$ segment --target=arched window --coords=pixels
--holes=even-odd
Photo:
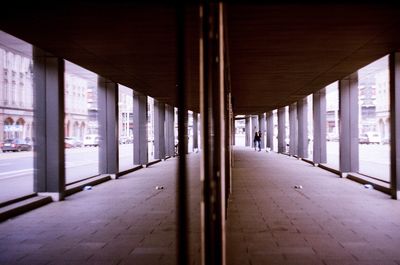
[[[14,120],[10,117],[9,117],[4,120],[4,128],[3,135],[4,139],[9,139],[13,138],[13,130]]]
[[[21,118],[17,120],[15,128],[15,138],[20,139],[21,139],[25,138],[24,133],[25,120],[22,118]]]

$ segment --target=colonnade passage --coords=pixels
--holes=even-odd
[[[397,4],[375,3],[305,5],[257,3],[245,1],[209,0],[162,3],[155,1],[104,2],[88,1],[59,1],[55,4],[8,2],[2,5],[0,20],[0,211],[0,264],[176,264],[180,265],[273,264],[399,264],[400,130],[400,9]]]

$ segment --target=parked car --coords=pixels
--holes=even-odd
[[[376,132],[368,132],[366,133],[368,137],[369,143],[375,144],[379,144],[381,143],[381,139],[380,135]]]
[[[83,145],[86,146],[97,146],[99,145],[100,137],[99,135],[93,134],[89,134],[84,137]]]
[[[127,144],[132,143],[129,137],[123,136],[119,138],[119,144]]]
[[[327,135],[326,140],[329,141],[335,141],[335,142],[339,141],[339,136],[335,133],[327,133]]]
[[[362,144],[380,144],[381,142],[381,138],[379,134],[375,132],[368,132],[361,134],[359,137],[359,143]]]
[[[74,137],[65,137],[65,148],[69,148],[82,147],[83,145],[82,141],[81,141],[78,139]]]
[[[6,139],[1,147],[3,152],[7,152],[26,151],[31,151],[32,149],[32,145],[28,142],[22,139]]]
[[[368,135],[366,134],[363,134],[359,135],[359,144],[369,144]]]

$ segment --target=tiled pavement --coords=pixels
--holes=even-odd
[[[291,157],[272,153],[256,152],[243,148],[236,148],[233,181],[233,189],[228,210],[227,239],[228,265],[287,264],[326,264],[400,265],[400,202],[391,200],[388,196],[374,190],[364,189],[362,185],[344,179]],[[0,264],[175,264],[175,181],[176,159],[170,159],[115,180],[96,186],[92,190],[84,191],[68,197],[65,201],[53,203],[0,224]],[[199,264],[200,239],[199,204],[201,188],[199,178],[199,154],[189,154],[191,207],[190,211],[191,225],[190,231],[192,264]],[[164,190],[156,190],[155,186],[165,186]],[[304,189],[294,189],[294,185],[302,185]]]
[[[227,247],[228,265],[286,264],[304,264],[345,265],[349,264],[368,265],[400,265],[400,202],[392,200],[386,195],[377,191],[366,189],[361,185],[347,179],[341,179],[337,176],[292,157],[271,153],[250,151],[242,148],[235,151],[235,163],[233,171],[233,193],[230,199],[228,215]],[[303,189],[294,189],[295,185],[301,185]]]
[[[175,264],[175,237],[176,229],[175,214],[175,185],[176,159],[169,159],[152,166],[132,173],[119,179],[110,181],[74,195],[67,197],[65,201],[53,203],[7,221],[0,223],[0,264],[108,264],[132,264],[137,265],[160,264]],[[200,223],[199,204],[200,196],[199,183],[199,154],[188,155],[191,172],[190,192],[191,196],[191,225],[190,229],[192,264],[199,264],[200,240],[199,227]],[[164,190],[156,190],[155,186],[163,186]]]

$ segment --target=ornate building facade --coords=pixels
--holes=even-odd
[[[0,45],[0,142],[4,142],[5,139],[24,139],[30,141],[34,138],[34,129],[33,111],[34,107],[33,68],[33,62],[31,58],[19,52]],[[65,76],[65,136],[71,136],[82,139],[88,128],[89,112],[88,114],[89,102],[88,92],[89,94],[88,82],[84,79],[75,75],[66,73]]]

